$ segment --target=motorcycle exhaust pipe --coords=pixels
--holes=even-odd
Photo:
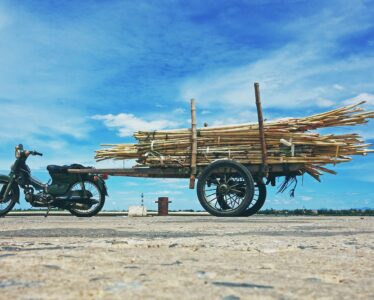
[[[75,208],[80,209],[88,209],[90,208],[86,205],[81,203],[74,203],[74,205],[71,205]]]

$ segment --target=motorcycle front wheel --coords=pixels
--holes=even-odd
[[[75,216],[80,217],[91,217],[97,215],[101,210],[104,205],[105,201],[105,194],[94,181],[88,180],[84,180],[83,182],[81,181],[75,183],[71,186],[70,191],[71,192],[75,191],[82,190],[84,184],[84,190],[90,194],[90,200],[95,200],[96,203],[88,208],[81,208],[77,206],[69,209],[70,213]]]
[[[15,187],[17,186],[13,186],[7,196],[4,197],[3,193],[4,194],[8,185],[8,182],[2,181],[0,181],[0,217],[5,216],[8,212],[12,210],[19,198],[19,190]],[[4,198],[4,199],[1,198],[5,197]]]

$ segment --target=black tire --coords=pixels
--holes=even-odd
[[[261,209],[265,202],[266,198],[266,188],[265,184],[261,181],[256,181],[255,186],[254,195],[252,200],[247,208],[243,213],[241,216],[246,217],[250,216],[256,213]],[[217,194],[217,200],[222,209],[228,209],[230,208],[228,204]]]
[[[201,173],[198,178],[197,189],[197,195],[200,202],[204,209],[214,216],[227,217],[240,216],[245,212],[253,197],[254,193],[254,181],[248,169],[241,164],[231,160],[219,160],[206,167]],[[243,192],[235,189],[235,187],[239,185],[243,187]]]
[[[105,203],[105,191],[101,190],[97,183],[91,180],[83,180],[86,190],[91,192],[93,196],[94,197],[98,196],[99,197],[98,201],[99,201],[97,204],[92,206],[91,208],[87,209],[70,208],[69,210],[72,215],[79,217],[91,217],[96,215],[100,212],[103,207]],[[72,191],[77,187],[81,185],[81,181],[79,181],[75,183],[70,187],[70,191]],[[96,189],[96,194],[92,191],[90,187]]]
[[[265,202],[267,194],[266,185],[261,181],[255,183],[255,193],[253,198],[251,202],[244,213],[241,215],[244,217],[248,217],[255,214],[256,213],[262,208]]]
[[[8,196],[5,201],[1,202],[0,203],[0,217],[1,217],[5,216],[8,212],[12,210],[15,205],[19,200],[19,190],[17,185],[13,185]],[[7,186],[8,182],[4,181],[0,181],[0,192],[1,190],[0,196],[4,193]]]

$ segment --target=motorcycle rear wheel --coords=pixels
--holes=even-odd
[[[91,199],[97,200],[99,202],[86,209],[74,208],[70,208],[69,210],[72,215],[79,217],[91,217],[97,215],[101,210],[104,205],[105,201],[105,192],[101,190],[100,189],[98,185],[93,181],[89,180],[85,180],[83,181],[85,188],[85,190],[90,192],[92,195]],[[83,189],[82,188],[81,186],[82,182],[80,181],[75,183],[71,186],[70,191],[74,191]]]
[[[5,201],[0,201],[0,217],[5,216],[8,212],[12,210],[19,198],[19,190],[17,190],[15,186],[12,186],[10,192],[6,198]],[[8,182],[2,181],[0,181],[0,198],[2,197],[8,184]]]

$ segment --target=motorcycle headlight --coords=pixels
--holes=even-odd
[[[20,158],[21,156],[21,151],[23,151],[23,146],[24,145],[20,144],[16,146],[15,149],[15,154],[16,158]]]

